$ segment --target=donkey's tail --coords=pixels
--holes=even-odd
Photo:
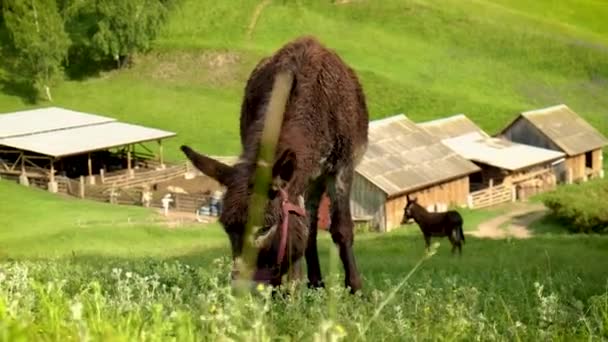
[[[461,241],[464,243],[465,243],[465,236],[462,228],[462,224],[463,223],[459,224],[458,229]]]

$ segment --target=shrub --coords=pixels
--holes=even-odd
[[[608,197],[608,180],[603,179],[601,180],[596,180],[581,184],[574,184],[561,187],[554,191],[545,194],[541,196],[543,203],[550,209],[555,217],[566,224],[571,231],[585,233],[608,233],[608,205],[606,201]]]

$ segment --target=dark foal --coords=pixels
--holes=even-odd
[[[431,237],[443,237],[447,236],[452,245],[452,254],[457,248],[460,256],[462,253],[462,244],[465,240],[464,234],[462,228],[463,220],[460,214],[456,211],[452,210],[445,212],[437,213],[429,212],[417,202],[417,198],[411,199],[407,194],[407,203],[404,209],[402,224],[405,224],[411,217],[418,224],[425,240],[425,244],[427,251],[429,250]]]

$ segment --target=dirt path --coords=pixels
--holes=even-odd
[[[164,220],[169,228],[174,228],[179,227],[184,225],[203,224],[211,223],[217,221],[217,218],[213,217],[201,216],[197,217],[194,213],[190,213],[173,211],[169,211],[167,216],[164,216],[164,213],[162,209],[158,209],[157,211]]]
[[[478,227],[476,231],[469,232],[468,235],[484,238],[499,239],[505,238],[509,236],[520,239],[530,238],[533,235],[527,227],[533,222],[545,216],[547,212],[547,208],[542,204],[518,203],[512,211],[482,223]],[[501,227],[507,224],[506,228]]]

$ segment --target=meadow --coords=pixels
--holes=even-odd
[[[327,231],[319,234],[321,263],[328,291],[309,291],[304,284],[295,284],[289,297],[270,299],[269,290],[261,288],[240,297],[230,290],[228,272],[230,264],[228,239],[218,224],[184,226],[172,229],[145,221],[158,217],[154,211],[62,197],[0,180],[0,339],[8,341],[51,340],[241,341],[300,340],[451,340],[608,340],[608,269],[605,265],[608,237],[594,234],[570,234],[560,221],[545,219],[533,224],[534,238],[493,240],[467,237],[462,258],[451,256],[448,240],[432,240],[440,243],[429,256],[424,253],[424,242],[415,224],[384,234],[357,232],[354,250],[365,287],[360,295],[352,296],[342,289],[342,269]],[[491,133],[495,133],[521,111],[565,102],[602,132],[608,134],[605,110],[608,106],[608,23],[608,6],[599,1],[552,1],[416,0],[354,1],[338,6],[329,1],[272,1],[263,7],[252,31],[248,31],[253,14],[262,1],[242,0],[237,7],[229,1],[184,0],[172,14],[150,53],[136,56],[133,68],[65,79],[53,92],[54,103],[30,104],[11,83],[0,80],[0,113],[41,105],[58,105],[178,132],[165,149],[171,160],[183,159],[177,148],[183,142],[211,154],[238,154],[238,114],[244,81],[257,61],[297,35],[313,33],[352,64],[362,79],[373,119],[401,112],[418,122],[463,112]],[[510,208],[487,210],[462,210],[467,231]]]
[[[11,182],[0,181],[0,207],[4,209],[0,221],[0,333],[4,340],[168,340],[302,340],[333,341],[341,338],[361,340],[445,339],[452,340],[532,340],[545,339],[558,340],[599,339],[608,337],[608,272],[603,263],[608,245],[608,237],[539,231],[534,238],[526,240],[485,240],[467,236],[463,257],[452,257],[447,240],[433,240],[440,244],[433,255],[425,255],[423,241],[415,224],[384,234],[358,232],[354,249],[364,282],[362,294],[352,296],[343,289],[342,270],[330,237],[325,231],[320,233],[320,256],[329,291],[308,290],[304,284],[290,284],[289,296],[272,299],[268,289],[256,289],[253,294],[237,295],[231,291],[229,280],[230,262],[228,240],[218,224],[169,228],[141,223],[145,218],[157,215],[149,210],[59,197],[38,189],[25,189]],[[477,224],[501,211],[463,211],[468,232]],[[83,226],[83,220],[99,222]]]

